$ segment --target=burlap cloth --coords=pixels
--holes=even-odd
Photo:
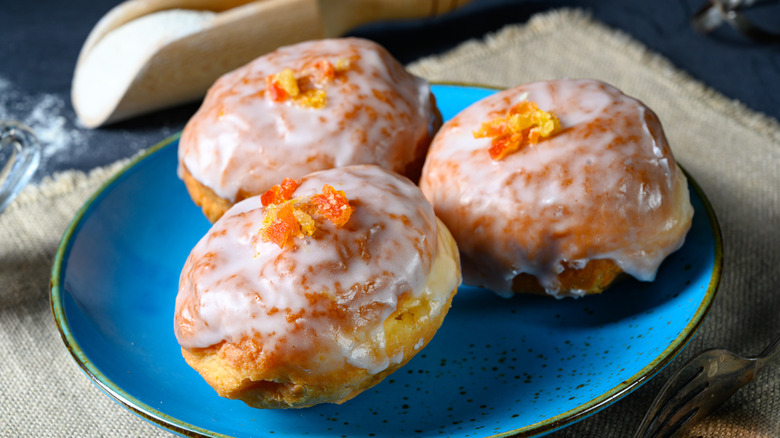
[[[563,9],[536,16],[526,24],[511,26],[481,41],[468,42],[440,57],[421,60],[408,68],[429,80],[477,83],[506,87],[529,81],[562,77],[590,77],[607,81],[647,103],[660,116],[677,157],[708,194],[721,224],[725,245],[724,266],[719,294],[704,326],[679,357],[655,378],[609,408],[554,434],[565,437],[625,437],[631,434],[665,379],[698,350],[721,346],[746,355],[758,354],[773,336],[780,334],[780,171],[780,125],[776,120],[761,116],[701,85],[628,37],[591,20],[585,13]],[[28,188],[0,218],[0,433],[4,436],[115,436],[124,437],[165,436],[169,434],[139,419],[109,399],[82,374],[64,347],[51,315],[48,288],[51,263],[62,233],[83,201],[122,163],[88,173],[68,172]],[[780,366],[766,369],[758,381],[739,391],[727,404],[687,436],[713,437],[780,437]]]

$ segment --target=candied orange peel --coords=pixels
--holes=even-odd
[[[260,233],[264,241],[270,241],[283,249],[289,240],[294,237],[301,238],[312,235],[322,223],[322,219],[332,222],[336,227],[341,228],[347,223],[354,210],[344,192],[337,190],[328,184],[323,185],[322,193],[306,197],[291,198],[292,194],[300,183],[294,180],[285,177],[282,183],[273,187],[261,196],[261,202],[266,208]]]
[[[264,218],[261,233],[264,240],[273,242],[283,249],[290,237],[303,237],[304,234],[311,235],[314,231],[313,221],[307,214],[296,207],[292,201],[286,201],[280,204],[272,204],[267,207]]]
[[[334,80],[339,73],[347,70],[350,66],[350,61],[345,59],[338,59],[335,67],[328,59],[322,58],[298,71],[286,68],[277,73],[266,77],[266,91],[273,102],[281,103],[291,99],[299,106],[317,109],[324,107],[326,102],[326,91],[322,88]]]
[[[325,184],[321,194],[312,196],[311,201],[318,207],[318,212],[324,216],[338,227],[342,227],[349,219],[354,209],[349,202],[344,192],[334,189],[331,185]]]
[[[261,201],[263,206],[267,206],[271,204],[277,204],[291,199],[294,192],[301,183],[289,178],[284,178],[282,183],[275,185],[270,189],[261,195]]]
[[[555,114],[541,110],[535,102],[524,100],[509,109],[504,116],[498,116],[491,120],[483,123],[479,129],[473,132],[474,138],[492,138],[489,153],[492,159],[499,160],[527,145],[539,143],[542,139],[552,136],[560,130],[560,122]]]

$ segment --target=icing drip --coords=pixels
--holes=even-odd
[[[417,187],[407,180],[374,166],[353,166],[314,173],[302,178],[292,197],[316,196],[326,183],[349,194],[350,204],[356,206],[348,222],[340,229],[327,220],[308,238],[291,240],[283,249],[258,237],[265,210],[259,196],[249,198],[235,205],[212,228],[193,249],[183,268],[176,304],[175,330],[178,341],[185,348],[204,348],[224,342],[238,343],[249,336],[258,339],[267,360],[308,351],[300,366],[312,372],[340,368],[346,362],[375,373],[400,360],[384,351],[384,320],[395,311],[399,299],[428,294],[427,285],[432,261],[438,252],[437,221],[431,207]],[[426,296],[434,307],[443,308],[449,294]],[[455,279],[445,286],[450,292],[458,285]]]
[[[201,107],[185,128],[180,142],[179,159],[195,179],[226,200],[234,201],[239,193],[260,194],[286,177],[296,179],[313,171],[356,164],[376,164],[402,174],[418,156],[418,143],[428,138],[437,113],[431,102],[429,83],[410,74],[380,46],[367,40],[346,38],[312,41],[281,48],[221,77],[211,88]],[[333,65],[336,73],[322,84],[316,84],[327,95],[320,108],[297,104],[293,98],[277,102],[266,94],[267,79],[284,71],[307,71],[324,62]]]
[[[452,232],[464,257],[464,283],[485,286],[502,295],[511,295],[512,281],[517,274],[526,273],[536,276],[548,293],[560,296],[557,275],[567,266],[582,267],[593,259],[613,259],[623,271],[641,280],[652,280],[662,260],[682,245],[692,217],[686,179],[676,165],[658,118],[640,102],[603,83],[590,80],[559,80],[528,84],[490,96],[466,109],[444,125],[432,143],[420,185],[439,216]],[[471,134],[487,120],[502,114],[526,98],[558,116],[561,131],[537,144],[530,144],[497,161],[484,152],[490,148],[491,138],[476,138]]]

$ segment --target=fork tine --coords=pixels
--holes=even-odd
[[[704,394],[709,385],[707,382],[699,385],[689,392],[682,390],[669,405],[670,407],[668,412],[664,412],[662,419],[651,432],[651,436],[665,437],[669,437],[678,431],[689,422],[693,421],[701,412],[698,401]]]
[[[704,372],[706,365],[712,357],[705,352],[692,359],[675,375],[665,384],[651,405],[652,407],[647,413],[643,420],[635,438],[646,438],[655,437],[665,427],[669,427],[670,421],[678,421],[691,411],[681,412],[683,406],[706,389],[706,376]],[[680,426],[685,423],[681,422]]]
[[[670,437],[699,419],[704,417],[717,408],[743,386],[754,380],[763,367],[770,363],[780,362],[780,337],[776,337],[757,357],[743,357],[724,349],[711,349],[703,352],[688,361],[663,387],[654,400],[636,432],[634,438]]]
[[[746,359],[723,349],[711,349],[703,352],[689,361],[661,390],[651,406],[635,436],[645,438],[664,436],[671,436],[686,425],[706,416],[741,387],[753,379],[756,373],[756,359]]]
[[[659,435],[659,437],[664,438],[671,438],[684,427],[684,426],[695,418],[699,412],[699,408],[695,407],[673,423],[672,423],[663,431],[665,435]]]

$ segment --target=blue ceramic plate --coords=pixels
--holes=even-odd
[[[200,436],[274,436],[348,437],[447,436],[464,437],[544,434],[585,417],[629,393],[664,367],[687,344],[704,319],[715,297],[723,252],[717,222],[702,192],[691,180],[694,225],[683,248],[668,258],[652,284],[628,281],[598,296],[563,300],[534,296],[503,299],[484,289],[461,288],[441,329],[427,348],[384,382],[342,405],[325,405],[299,410],[257,410],[218,396],[183,360],[173,332],[173,311],[180,270],[191,248],[209,228],[209,224],[192,202],[176,173],[178,140],[174,137],[154,147],[103,186],[82,208],[64,235],[53,267],[51,297],[54,316],[67,348],[89,378],[109,396],[144,419],[178,434]],[[445,118],[495,90],[469,86],[438,85],[433,89]]]

